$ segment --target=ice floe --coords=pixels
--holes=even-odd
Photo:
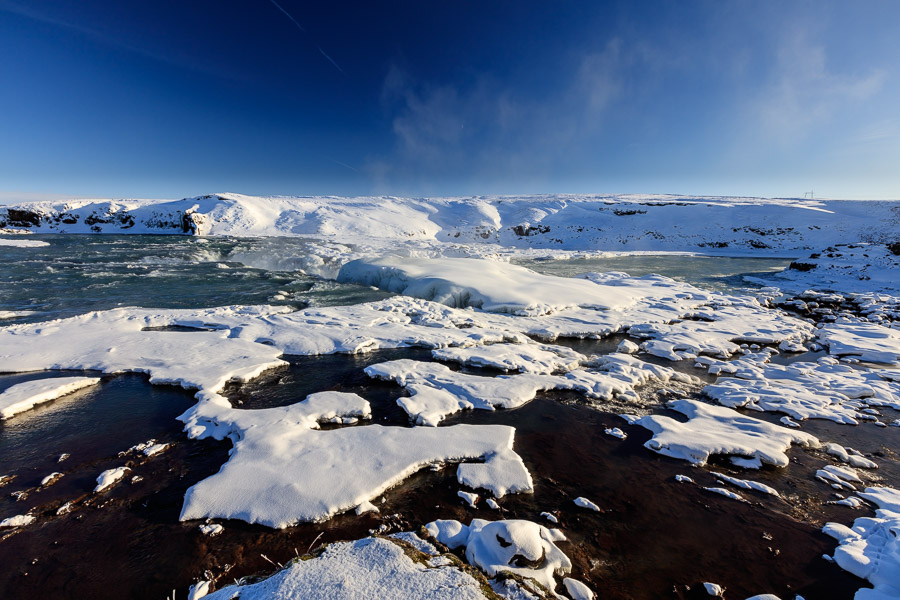
[[[29,410],[39,404],[51,401],[81,389],[98,384],[102,380],[92,377],[64,377],[58,378],[41,379],[20,383],[12,386],[0,393],[0,419],[7,419],[15,415]]]
[[[712,454],[734,455],[781,467],[787,466],[789,461],[785,453],[793,443],[814,448],[819,446],[819,440],[810,434],[778,426],[742,414],[730,408],[714,406],[687,399],[679,399],[668,402],[667,407],[688,416],[688,421],[683,423],[664,415],[648,415],[634,422],[654,433],[653,437],[645,443],[646,447],[660,454],[688,461],[698,465],[704,465]]]
[[[593,600],[595,596],[594,592],[583,583],[575,579],[566,577],[563,580],[564,587],[573,600]]]
[[[468,527],[457,521],[436,521],[425,526],[429,534],[452,549],[464,547],[468,562],[482,570],[490,577],[506,572],[535,580],[552,592],[556,586],[555,576],[567,574],[572,568],[572,562],[554,543],[567,540],[561,532],[526,520],[513,520],[489,521],[474,518]]]
[[[900,517],[900,490],[884,487],[870,487],[857,495],[878,506],[874,516],[855,519],[852,527],[832,522],[825,525],[823,531],[840,542],[834,553],[834,560],[842,568],[870,582],[875,589],[860,589],[856,596],[857,600],[886,600],[900,597]]]
[[[322,521],[339,512],[353,509],[377,496],[416,471],[433,464],[451,461],[482,460],[477,463],[462,462],[456,471],[459,482],[470,487],[486,489],[496,496],[532,490],[531,478],[520,457],[512,449],[514,428],[497,425],[459,425],[443,428],[409,428],[372,425],[317,431],[318,423],[340,417],[366,418],[370,413],[368,402],[353,393],[321,392],[290,406],[256,410],[235,410],[222,398],[201,401],[181,417],[191,437],[228,438],[235,444],[228,460],[218,473],[192,486],[186,494],[181,519],[233,518],[281,529],[302,521]]]
[[[398,600],[418,600],[422,598],[453,600],[485,599],[481,587],[482,583],[451,562],[435,560],[400,541],[372,537],[354,541],[329,544],[319,556],[305,560],[295,560],[273,576],[253,584],[229,586],[204,597],[209,600],[230,600],[239,595],[242,600],[269,600],[275,598],[286,600],[297,600],[314,597],[322,600],[354,598],[390,598]]]
[[[420,258],[392,256],[358,259],[343,265],[336,279],[341,282],[368,285],[384,290],[433,301],[457,308],[474,307],[490,312],[499,312],[530,316],[549,314],[566,308],[583,307],[602,309],[622,309],[633,305],[640,299],[653,295],[653,280],[633,279],[608,280],[599,276],[590,280],[543,275],[517,265],[467,258]]]
[[[722,487],[703,487],[704,490],[724,496],[730,499],[742,502],[748,502],[744,497],[737,493]]]

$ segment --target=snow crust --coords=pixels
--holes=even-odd
[[[654,433],[653,437],[645,443],[645,447],[658,453],[704,466],[712,454],[732,455],[753,459],[779,467],[786,467],[789,461],[786,452],[793,444],[815,448],[819,446],[819,440],[810,434],[778,426],[744,415],[730,408],[713,406],[701,402],[685,399],[669,401],[667,407],[688,416],[688,421],[684,423],[663,415],[648,415],[634,422]]]
[[[102,380],[98,378],[82,377],[66,377],[62,378],[41,379],[17,384],[0,393],[0,419],[7,419],[15,415],[29,410],[39,404],[51,401],[81,389],[98,384]]]
[[[432,352],[433,357],[440,361],[455,362],[468,366],[493,368],[498,370],[540,374],[549,374],[562,371],[571,371],[587,360],[585,356],[566,347],[546,344],[493,344],[491,345],[463,348],[451,348],[437,349]]]
[[[296,560],[273,576],[254,584],[228,586],[204,597],[208,600],[230,600],[237,595],[243,600],[298,600],[308,598],[343,600],[374,598],[390,598],[400,600],[419,600],[423,598],[454,600],[485,599],[478,580],[452,564],[433,564],[427,560],[427,555],[421,553],[414,561],[407,553],[413,551],[385,538],[370,538],[354,541],[329,544],[320,556],[307,560]]]
[[[900,330],[892,329],[874,323],[838,322],[827,325],[819,330],[818,337],[819,342],[828,348],[830,354],[837,356],[848,356],[857,357],[861,360],[869,362],[896,365],[900,365]]]

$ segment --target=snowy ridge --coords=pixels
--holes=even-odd
[[[564,250],[646,250],[770,254],[799,249],[814,250],[838,243],[894,241],[897,202],[744,198],[736,197],[689,197],[666,195],[555,195],[514,197],[492,196],[449,198],[343,197],[257,197],[234,194],[219,194],[172,201],[144,200],[85,200],[33,202],[0,208],[0,227],[23,228],[42,233],[163,233],[244,236],[304,236],[334,238],[350,243],[382,239],[437,242],[443,244],[497,244],[507,247]]]

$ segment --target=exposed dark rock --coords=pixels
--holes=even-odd
[[[11,208],[7,208],[7,225],[14,227],[39,227],[42,217],[40,213],[33,211]]]

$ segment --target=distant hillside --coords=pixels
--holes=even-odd
[[[0,207],[0,228],[23,229],[38,233],[111,233],[252,236],[306,236],[343,242],[396,240],[472,244],[498,244],[506,247],[566,250],[685,251],[730,254],[771,254],[818,249],[836,243],[897,241],[900,236],[900,201],[866,201],[775,199],[724,197],[558,195],[515,197],[486,196],[453,198],[341,197],[255,197],[232,194],[221,194],[171,201],[125,200],[91,200],[36,202]]]

